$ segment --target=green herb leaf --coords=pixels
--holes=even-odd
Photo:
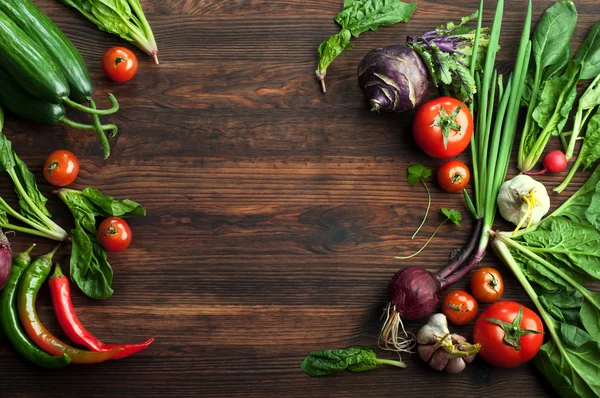
[[[593,165],[600,157],[600,111],[597,111],[590,119],[587,125],[586,131],[583,143],[578,156],[578,162],[580,158],[584,168],[584,170],[587,169]]]
[[[545,219],[548,220],[560,216],[565,217],[575,222],[581,223],[585,223],[587,219],[586,213],[596,192],[596,188],[600,180],[600,166],[596,168],[596,169],[588,179],[586,183],[574,194],[569,198],[557,209],[550,216]],[[546,221],[542,221],[543,224]]]
[[[335,17],[335,21],[341,26],[341,31],[322,42],[318,47],[319,59],[318,67],[316,71],[316,75],[323,85],[323,90],[325,91],[324,79],[326,75],[327,67],[346,49],[351,49],[350,40],[352,36],[357,37],[362,33],[369,30],[375,31],[381,26],[387,26],[402,22],[407,22],[416,8],[416,3],[405,3],[399,0],[344,0],[343,10]]]
[[[112,269],[107,260],[106,252],[103,248],[95,235],[87,233],[81,229],[71,229],[72,249],[70,261],[70,277],[74,281],[84,294],[93,299],[105,299],[113,295],[113,289],[111,288],[112,280]]]
[[[102,216],[106,217],[111,216],[123,217],[136,216],[145,216],[146,212],[138,203],[128,199],[120,200],[116,200],[111,196],[102,194],[97,188],[88,188],[83,189],[83,195],[96,206],[94,210],[97,216]]]
[[[462,217],[459,211],[453,209],[441,208],[441,212],[451,221],[455,224],[455,225],[460,226],[460,222],[462,219]]]
[[[580,316],[581,322],[587,332],[595,341],[600,342],[600,311],[597,306],[600,306],[600,300],[598,292],[593,292],[592,296],[595,303],[585,300],[582,306],[579,314]]]
[[[410,184],[415,185],[420,183],[421,179],[425,180],[430,177],[432,172],[430,168],[427,167],[420,164],[411,165],[408,169],[408,175],[407,180]]]
[[[565,48],[570,47],[570,43],[571,37],[576,26],[578,15],[574,4],[570,1],[558,1],[549,7],[544,13],[538,23],[534,32],[532,43],[532,58],[540,71],[547,67],[564,61]]]

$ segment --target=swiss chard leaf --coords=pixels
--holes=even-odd
[[[91,298],[98,299],[105,299],[109,297],[113,294],[113,289],[111,288],[113,272],[107,260],[106,252],[103,248],[95,235],[87,233],[81,229],[76,228],[71,231],[72,245],[72,249],[70,261],[70,277],[74,281],[84,294]]]

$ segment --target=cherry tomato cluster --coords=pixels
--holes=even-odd
[[[496,367],[508,368],[518,366],[532,359],[538,352],[543,342],[543,323],[536,313],[518,303],[511,301],[499,301],[504,291],[504,283],[500,274],[495,268],[483,267],[476,270],[471,277],[470,284],[472,295],[463,290],[455,290],[448,293],[442,301],[442,311],[451,323],[458,325],[467,325],[477,317],[478,311],[478,302],[486,304],[492,303],[477,319],[473,328],[473,342],[481,345],[479,353],[485,361]]]
[[[416,143],[425,153],[434,158],[443,159],[455,157],[462,153],[470,143],[474,127],[472,115],[467,106],[455,98],[449,97],[440,97],[423,104],[416,113],[413,125],[413,135]],[[463,190],[467,185],[470,179],[470,173],[468,167],[462,162],[458,160],[449,160],[438,169],[437,179],[441,188],[449,192],[458,192]]]
[[[79,171],[79,162],[76,156],[72,152],[65,150],[58,150],[51,153],[46,160],[43,171],[44,176],[51,185],[59,187],[64,187],[69,185],[74,182],[78,175]],[[121,251],[127,248],[131,242],[132,236],[131,230],[126,221],[118,217],[107,217],[100,225],[98,229],[98,239],[106,250],[110,252],[116,252]]]

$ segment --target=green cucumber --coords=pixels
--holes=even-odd
[[[0,69],[0,104],[23,119],[32,121],[43,124],[52,125],[59,124],[66,113],[63,104],[55,104],[38,99],[22,89],[13,78],[8,75],[4,70]]]
[[[87,101],[94,93],[94,87],[86,65],[81,55],[72,43],[50,18],[43,13],[31,0],[1,0],[0,5],[0,10],[10,18],[35,42],[46,49],[61,69],[68,83],[70,90],[70,98],[79,103]]]
[[[35,97],[45,101],[58,104],[70,95],[69,85],[60,68],[43,47],[35,42],[4,13],[0,10],[0,65],[18,84]]]

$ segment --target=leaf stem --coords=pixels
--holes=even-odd
[[[420,225],[419,226],[410,239],[414,239],[426,221],[430,209],[431,201],[431,196],[430,191],[427,186],[426,182],[421,176],[420,179],[423,185],[427,192],[428,196],[428,203],[425,214]]]
[[[449,219],[450,218],[446,218],[435,230],[431,236],[423,246],[416,252],[408,256],[397,256],[394,258],[399,259],[408,259],[414,257],[424,250],[431,241],[435,236],[438,231]]]

